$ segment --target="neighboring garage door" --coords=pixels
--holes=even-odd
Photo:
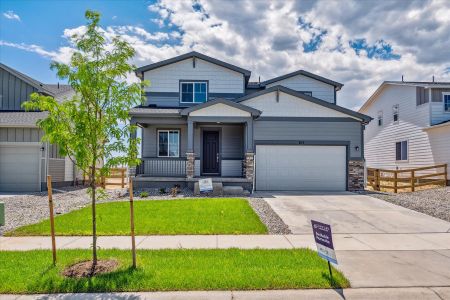
[[[290,191],[299,190],[324,191],[346,191],[346,146],[317,146],[295,145],[256,145],[256,190]]]
[[[38,146],[8,146],[0,145],[0,191],[5,192],[27,192],[40,191],[40,182],[39,173],[40,147]]]

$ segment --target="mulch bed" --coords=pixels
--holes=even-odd
[[[116,260],[98,260],[94,269],[92,266],[92,261],[85,261],[74,264],[68,267],[64,270],[62,274],[66,277],[73,278],[86,278],[108,273],[115,271],[118,268],[119,264]]]

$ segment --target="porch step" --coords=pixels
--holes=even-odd
[[[219,196],[223,195],[224,192],[224,188],[222,182],[213,182],[213,190],[211,193],[207,193],[213,196]],[[200,195],[199,182],[198,184],[198,181],[194,183],[194,195]]]
[[[223,189],[223,194],[226,195],[242,195],[244,194],[244,190],[242,186],[224,186]]]

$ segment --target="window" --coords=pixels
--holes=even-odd
[[[397,104],[393,106],[393,119],[394,123],[398,123],[399,121],[399,105]]]
[[[450,112],[450,93],[445,93],[443,94],[444,110],[446,112]]]
[[[179,137],[180,135],[179,130],[158,130],[158,157],[179,157]]]
[[[384,112],[380,111],[378,113],[378,126],[382,126],[383,124],[383,113]]]
[[[400,142],[396,142],[396,160],[399,161],[403,161],[408,160],[408,142],[406,141],[402,141]]]
[[[181,89],[180,102],[185,103],[202,103],[207,101],[207,82],[181,82]]]

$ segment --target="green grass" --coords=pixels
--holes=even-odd
[[[147,201],[136,201],[134,205],[135,211],[135,229],[137,235],[162,235],[195,234],[262,234],[267,233],[267,229],[249,205],[245,199],[231,198],[205,198],[201,199],[169,200]],[[130,235],[130,225],[129,202],[111,202],[97,205],[97,231],[99,235]],[[87,207],[59,216],[55,217],[55,230],[57,235],[66,236],[74,236],[92,235],[91,222],[91,208]],[[5,234],[9,236],[25,236],[50,235],[50,220],[45,220],[39,223],[21,227]]]
[[[86,279],[65,278],[61,274],[64,268],[76,262],[90,259],[91,252],[87,250],[62,250],[57,253],[58,263],[54,268],[51,264],[51,252],[47,250],[21,251],[0,251],[0,293],[36,293],[81,292],[136,291],[197,290],[234,290],[267,289],[322,288],[331,288],[328,272],[327,263],[313,251],[307,249],[285,250],[244,250],[234,249],[216,250],[138,250],[137,255],[138,268],[134,271],[129,267],[131,263],[131,252],[122,250],[99,250],[99,259],[113,258],[119,261],[119,269],[109,274]],[[334,287],[349,287],[349,281],[335,268],[333,272]]]

